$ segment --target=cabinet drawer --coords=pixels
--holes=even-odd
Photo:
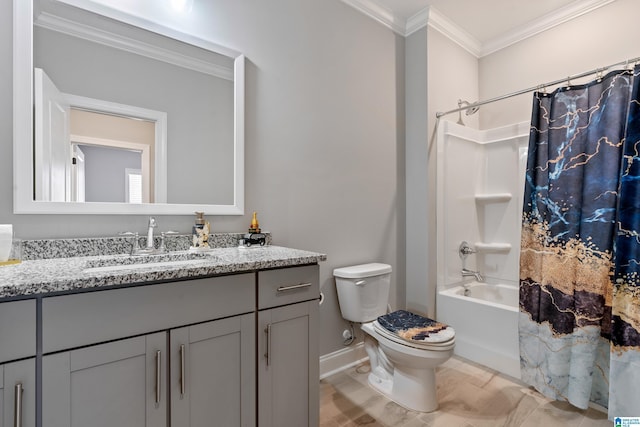
[[[0,303],[0,363],[21,358],[30,357],[36,354],[36,300],[23,300],[10,302]]]
[[[255,273],[242,274],[152,285],[43,298],[42,306],[43,340],[43,353],[48,353],[122,338],[250,312],[255,311]]]
[[[306,266],[264,271],[258,272],[258,308],[261,309],[279,306],[307,300],[319,298],[319,265],[310,265]]]

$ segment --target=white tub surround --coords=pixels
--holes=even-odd
[[[520,379],[518,339],[518,279],[521,218],[529,125],[525,122],[494,129],[478,130],[441,120],[438,127],[437,154],[437,218],[438,222],[437,281],[438,288],[436,313],[439,320],[453,326],[456,331],[456,354]],[[479,273],[479,279],[488,282],[465,284],[469,290],[468,295],[464,295],[462,268]],[[469,242],[470,252],[462,259],[458,251],[462,241]]]
[[[520,378],[520,370],[518,336],[518,289],[517,285],[469,282],[462,285],[439,291],[437,297],[438,319],[454,328],[456,332],[456,341],[455,354],[481,364],[518,379]]]

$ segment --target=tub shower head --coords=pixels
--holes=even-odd
[[[473,106],[475,107],[466,108],[465,111],[465,115],[469,116],[474,114],[478,111],[480,107],[478,106]],[[468,106],[472,105],[472,104],[465,100],[458,99],[458,108],[463,108],[464,105]],[[460,110],[459,113],[459,119],[457,123],[461,125],[464,125],[461,114],[462,114],[462,110]]]

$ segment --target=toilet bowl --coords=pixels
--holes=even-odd
[[[334,269],[334,273],[342,316],[347,320],[360,323],[365,335],[364,344],[371,366],[368,382],[375,389],[405,408],[422,412],[430,412],[437,409],[435,369],[452,356],[455,343],[455,333],[452,328],[403,310],[386,314],[386,310],[390,285],[391,265],[374,263]]]
[[[379,330],[380,326],[376,321],[362,324],[361,329],[366,333],[364,346],[371,363],[371,371],[367,380],[371,386],[405,408],[422,412],[431,412],[437,409],[435,369],[449,359],[452,355],[455,344],[453,339],[442,345],[425,346],[400,343]],[[383,363],[380,359],[386,359]]]

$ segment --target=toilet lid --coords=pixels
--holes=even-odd
[[[394,312],[378,317],[374,325],[382,334],[395,338],[400,338],[406,342],[423,346],[429,346],[434,347],[441,346],[448,346],[455,337],[455,333],[454,329],[447,325],[402,309]]]

